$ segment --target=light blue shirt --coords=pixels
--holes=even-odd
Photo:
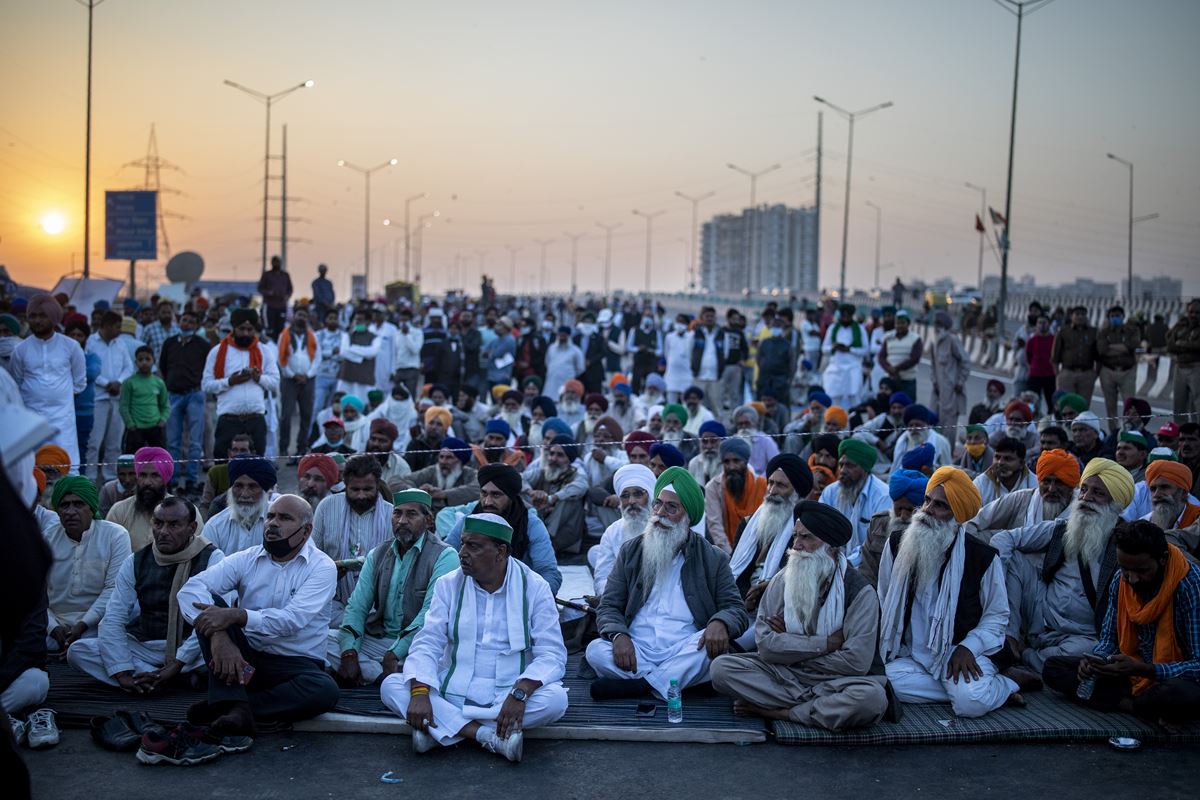
[[[521,560],[550,584],[552,592],[556,595],[562,583],[562,577],[557,564],[552,543],[547,529],[534,508],[528,508],[528,521],[527,530],[529,542],[526,553]],[[456,550],[460,548],[463,520],[474,512],[479,501],[475,501],[464,505],[455,507],[448,507],[439,512],[436,518],[436,527],[438,533],[446,543]]]

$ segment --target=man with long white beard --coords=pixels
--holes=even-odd
[[[925,502],[903,534],[891,539],[880,562],[879,589],[883,609],[880,632],[880,651],[892,689],[901,702],[918,703],[949,702],[957,717],[979,717],[1012,701],[1016,705],[1023,704],[1018,684],[1001,674],[988,656],[1002,650],[1009,613],[1002,566],[994,549],[967,535],[962,525],[979,511],[979,492],[964,471],[954,467],[941,467],[928,480]]]
[[[838,511],[818,502],[802,500],[791,513],[794,521],[787,565],[773,577],[761,601],[754,627],[758,653],[725,654],[715,659],[710,670],[714,689],[735,698],[734,713],[783,720],[837,731],[872,724],[881,720],[888,706],[883,666],[878,657],[879,603],[875,589],[849,564],[841,548],[851,539],[852,527]]]
[[[1016,490],[982,507],[976,516],[965,525],[967,532],[987,542],[997,531],[1010,530],[1065,517],[1074,498],[1074,493],[1079,481],[1080,467],[1078,460],[1065,450],[1047,450],[1039,456],[1036,467],[1037,488]]]
[[[203,536],[227,556],[262,544],[263,525],[271,498],[271,491],[278,481],[274,465],[271,461],[247,454],[234,456],[228,463],[228,474],[230,482],[225,508],[208,520],[203,529]]]
[[[1155,460],[1147,468],[1147,483],[1152,499],[1152,511],[1141,518],[1153,522],[1164,530],[1168,541],[1178,547],[1194,560],[1200,559],[1200,505],[1191,502],[1190,490],[1193,479],[1191,469],[1182,463],[1165,460]]]
[[[623,431],[631,431],[637,428],[644,413],[640,412],[638,407],[631,399],[632,392],[630,386],[627,382],[619,381],[612,384],[611,389],[612,399],[609,410],[608,415],[616,421]]]
[[[760,474],[765,470],[767,462],[779,453],[780,449],[774,439],[764,434],[760,429],[760,416],[757,410],[749,405],[745,405],[735,409],[733,420],[737,435],[749,444],[751,451],[750,456],[747,460],[753,470]]]
[[[838,446],[838,480],[825,488],[819,500],[837,509],[850,521],[855,531],[847,548],[847,557],[856,568],[861,561],[860,547],[866,542],[871,519],[874,515],[886,511],[891,503],[887,485],[872,473],[878,454],[876,448],[861,440],[851,438],[842,440]]]
[[[619,468],[613,476],[613,483],[620,505],[620,518],[608,526],[601,538],[600,543],[588,550],[588,561],[592,568],[595,594],[597,598],[602,596],[621,548],[625,543],[643,532],[649,517],[649,506],[656,478],[648,467],[638,464],[628,464]]]
[[[586,396],[583,402],[585,410],[585,418],[575,426],[573,433],[574,438],[583,445],[590,444],[593,431],[599,421],[606,413],[609,407],[608,400],[602,395],[598,393],[591,393]]]
[[[858,571],[873,587],[877,585],[879,565],[886,543],[894,536],[901,536],[910,523],[913,513],[923,505],[928,478],[923,472],[902,469],[891,474],[888,485],[891,507],[888,511],[875,514],[872,518],[868,529],[867,540],[861,551],[862,559]]]
[[[493,419],[503,420],[508,426],[513,435],[520,437],[527,435],[531,421],[530,417],[524,416],[523,395],[515,390],[511,390],[502,394],[500,409]]]
[[[584,498],[589,487],[587,475],[575,462],[577,446],[568,434],[555,435],[553,443],[545,449],[540,463],[530,466],[522,475],[527,491],[527,499],[543,520],[551,538],[556,553],[577,548],[582,539],[584,523]]]
[[[683,467],[671,467],[655,481],[655,497],[644,533],[630,540],[621,549],[606,586],[597,618],[600,637],[587,646],[587,660],[600,677],[591,685],[591,696],[596,700],[640,697],[652,692],[664,700],[674,679],[681,689],[707,681],[711,660],[729,650],[731,641],[741,635],[750,623],[724,554],[690,530],[704,514],[704,497],[699,485]]]
[[[719,452],[720,443],[726,436],[726,429],[721,423],[714,420],[709,420],[699,427],[698,452],[687,464],[688,470],[703,487],[713,478],[719,474],[722,468]]]
[[[695,454],[695,447],[690,438],[684,432],[684,426],[688,419],[688,413],[683,405],[676,403],[672,403],[664,406],[662,410],[662,428],[661,441],[674,447],[684,454],[685,461]]]
[[[1039,677],[1048,658],[1061,655],[1078,656],[1091,652],[1097,641],[1117,565],[1115,545],[1112,533],[1133,493],[1134,485],[1127,471],[1111,460],[1096,457],[1088,464],[1082,475],[1078,493],[1067,518],[996,533],[991,540],[1004,564],[1010,612],[1007,643],[1012,655]],[[1018,666],[1004,672],[1018,681],[1026,674]]]
[[[582,402],[584,391],[583,385],[579,380],[569,379],[563,385],[558,406],[558,415],[568,426],[572,432],[584,419],[586,415],[586,410]]]
[[[441,444],[436,463],[408,475],[401,481],[402,489],[416,488],[428,493],[432,499],[432,507],[435,514],[448,506],[462,505],[478,498],[479,490],[476,468],[469,464],[472,453],[470,446],[464,441],[455,437],[446,437]]]
[[[768,462],[766,478],[766,494],[761,505],[747,521],[739,535],[731,557],[730,567],[749,613],[754,613],[769,581],[782,566],[793,527],[792,510],[796,503],[806,498],[812,486],[812,474],[807,464],[795,454],[781,454]],[[753,632],[748,630],[742,647],[749,647],[753,642]]]

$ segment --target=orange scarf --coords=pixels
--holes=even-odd
[[[1178,522],[1176,528],[1180,529],[1190,527],[1200,516],[1200,505],[1187,504],[1187,505]]]
[[[294,334],[290,326],[284,330],[286,335],[280,337],[279,356],[279,362],[280,366],[287,366],[292,350],[292,345]],[[317,344],[314,334],[310,328],[305,328],[306,338],[305,345],[310,361],[315,359]]]
[[[726,536],[732,545],[737,534],[737,530],[742,521],[752,515],[762,503],[766,493],[766,478],[755,475],[751,470],[747,470],[746,484],[741,498],[734,498],[730,492],[727,486],[723,486],[724,498],[724,507],[723,518]]]
[[[225,361],[229,347],[233,345],[234,349],[243,350],[234,343],[232,333],[223,338],[218,348],[218,352],[214,365],[214,377],[219,380],[225,378]],[[249,366],[254,369],[262,370],[263,364],[263,356],[256,335],[247,349],[249,354]]]
[[[1175,636],[1173,605],[1175,591],[1190,569],[1189,563],[1179,549],[1173,545],[1168,545],[1168,558],[1161,587],[1156,595],[1144,603],[1127,581],[1121,580],[1119,591],[1116,628],[1119,651],[1128,656],[1140,660],[1138,626],[1155,625],[1153,652],[1154,663],[1168,663],[1180,661],[1183,655]],[[1153,678],[1132,677],[1132,692],[1136,697],[1155,684]]]

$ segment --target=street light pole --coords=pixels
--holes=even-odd
[[[411,273],[410,268],[410,244],[411,240],[410,229],[410,207],[412,202],[426,197],[428,194],[423,192],[406,198],[405,203],[405,220],[404,237],[405,251],[404,270],[405,281],[409,281]]]
[[[1121,158],[1109,152],[1106,157],[1126,167],[1129,172],[1127,261],[1127,271],[1128,279],[1125,303],[1132,303],[1133,297],[1133,231],[1134,169],[1132,162]]]
[[[577,251],[578,241],[586,235],[585,233],[576,233],[564,232],[564,236],[571,240],[571,295],[573,299],[577,290]]]
[[[650,286],[652,263],[652,227],[653,219],[665,213],[663,210],[652,212],[645,212],[635,209],[631,212],[636,216],[640,216],[646,220],[646,248],[645,271],[645,282],[644,291],[648,294],[650,290]]]
[[[874,209],[876,213],[875,259],[875,269],[874,288],[880,288],[880,260],[881,238],[881,228],[882,210],[880,206],[868,200],[865,205]]]
[[[440,216],[440,211],[435,211],[429,214],[422,215],[418,218],[417,223],[415,253],[416,259],[415,282],[419,284],[422,276],[423,258],[423,230],[431,227],[429,220],[435,219]]]
[[[980,229],[979,236],[977,289],[982,295],[982,273],[986,231]],[[976,185],[968,181],[964,183],[967,188],[977,191],[981,193],[981,202],[979,220],[984,220],[987,213],[987,203],[986,201],[987,191],[985,187]]]
[[[271,94],[261,92],[227,79],[223,83],[247,94],[265,105],[265,138],[263,192],[261,259],[261,270],[264,274],[267,269],[269,196],[270,166],[270,133],[271,107],[274,102],[300,89],[311,88],[315,81],[308,80],[284,90]]]
[[[93,14],[94,8],[105,0],[87,0],[86,4],[88,11],[86,112],[85,133],[85,186],[83,274],[84,279],[90,278],[90,179],[91,145],[92,95]]]
[[[698,207],[699,203],[714,196],[716,192],[710,191],[697,196],[690,196],[677,190],[675,195],[691,203],[692,207],[691,240],[691,246],[688,251],[689,263],[689,277],[688,284],[690,289],[694,290],[696,285],[698,253],[699,246],[698,239]]]
[[[364,249],[364,291],[368,298],[370,294],[370,193],[371,175],[375,172],[391,166],[395,166],[398,162],[397,158],[392,158],[387,161],[369,168],[362,167],[343,160],[337,162],[337,166],[348,168],[363,175],[365,180]]]
[[[618,222],[607,225],[597,221],[595,225],[605,231],[606,242],[603,273],[602,289],[605,296],[607,297],[610,291],[611,262],[612,250],[612,234],[615,229],[621,227],[622,223]]]
[[[539,289],[544,296],[546,292],[546,249],[549,244],[554,243],[555,239],[535,239],[534,242],[540,246],[540,266]]]
[[[520,247],[511,245],[504,245],[510,255],[510,277],[511,291],[515,297],[518,293],[516,274],[516,255],[521,249]]]
[[[848,121],[848,140],[843,228],[843,236],[840,268],[839,291],[839,298],[844,298],[846,291],[846,280],[849,212],[850,204],[854,126],[856,118],[862,116],[891,107],[893,103],[889,101],[855,112],[851,112],[838,106],[819,96],[814,96],[814,100],[829,107]]]

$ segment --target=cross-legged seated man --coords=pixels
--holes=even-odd
[[[949,702],[958,717],[979,717],[1005,704],[1012,697],[1021,705],[1018,683],[1000,674],[989,656],[1002,649],[1009,612],[1003,570],[995,550],[965,533],[962,525],[980,509],[980,493],[966,473],[955,467],[943,467],[934,472],[927,484],[925,502],[901,536],[891,538],[881,558],[878,587],[882,599],[881,652],[889,681],[900,702],[917,703]]]
[[[671,680],[678,679],[680,689],[707,681],[711,660],[728,651],[731,642],[743,633],[750,622],[725,554],[690,529],[704,514],[704,495],[698,483],[684,467],[672,467],[663,472],[655,483],[655,498],[644,533],[623,545],[605,588],[597,618],[600,637],[587,646],[587,660],[600,677],[590,687],[594,699],[637,697],[654,693],[665,700]]]
[[[336,566],[311,540],[313,509],[301,496],[286,494],[274,499],[267,510],[262,544],[233,554],[188,580],[179,593],[178,602],[185,620],[195,628],[210,674],[207,699],[190,707],[187,720],[195,724],[208,724],[214,737],[252,736],[257,722],[291,722],[311,718],[334,708],[340,695],[335,681],[323,671],[329,626],[329,609],[336,585]],[[220,597],[235,591],[239,607],[220,607]]]
[[[413,749],[418,753],[471,738],[490,751],[519,762],[523,749],[523,731],[553,723],[567,711],[567,694],[561,683],[567,655],[550,586],[541,576],[509,553],[513,529],[502,516],[485,512],[464,518],[459,556],[461,567],[438,580],[423,628],[415,636],[402,672],[385,677],[381,690],[382,702],[413,726]]]
[[[391,524],[394,539],[379,545],[367,554],[359,579],[346,607],[341,626],[330,631],[328,663],[341,683],[351,687],[374,682],[382,675],[390,675],[401,668],[417,632],[421,627],[434,594],[434,585],[440,577],[459,568],[457,553],[439,538],[433,528],[432,497],[418,488],[395,493]]]
[[[842,549],[852,538],[852,526],[838,510],[816,501],[802,500],[793,508],[794,534],[786,565],[771,579],[759,605],[755,628],[758,653],[725,654],[715,659],[710,669],[714,688],[735,698],[734,711],[834,730],[873,724],[881,719],[887,707],[884,670],[878,656],[879,605],[876,591],[848,562]]]

